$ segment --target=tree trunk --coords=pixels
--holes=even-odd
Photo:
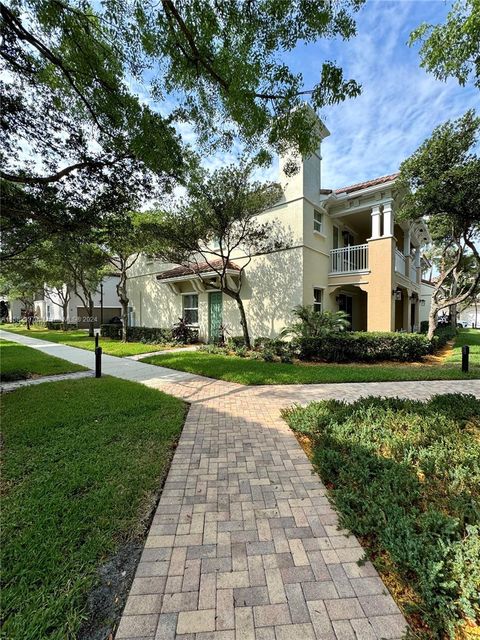
[[[432,306],[429,313],[429,323],[427,336],[430,340],[433,338],[436,327],[436,322],[437,310],[436,308]]]
[[[233,296],[237,303],[238,308],[240,313],[240,321],[242,328],[245,345],[246,349],[251,349],[251,343],[249,334],[247,321],[242,299],[239,293],[235,293]]]
[[[69,301],[67,300],[63,303],[62,307],[63,315],[63,330],[65,331],[67,330],[68,318],[68,305]]]
[[[449,321],[450,319],[450,326],[454,329],[456,329],[457,323],[457,305],[451,305],[449,308],[449,312],[450,316]]]
[[[126,280],[127,280],[126,273],[122,272],[120,278],[120,279],[116,287],[118,297],[121,304],[122,310],[122,342],[128,342],[128,309],[129,299],[127,295]]]

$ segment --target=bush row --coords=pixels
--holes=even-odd
[[[359,332],[346,332],[344,333],[333,333],[323,337],[305,337],[298,340],[300,358],[306,360],[321,360],[329,362],[352,362],[359,361],[363,362],[386,361],[415,361],[432,352],[432,344],[426,335],[401,333]]]
[[[131,341],[153,344],[163,344],[177,342],[193,342],[197,340],[198,336],[198,332],[190,329],[187,336],[183,336],[186,340],[180,340],[178,334],[175,329],[170,329],[154,327],[128,327],[127,332],[128,340]],[[123,328],[121,324],[112,323],[101,325],[100,331],[101,337],[108,337],[112,339],[122,339]]]

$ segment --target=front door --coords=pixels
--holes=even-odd
[[[352,296],[341,294],[339,297],[339,310],[344,312],[348,315],[348,320],[350,323],[350,329],[352,329],[352,320],[353,300]]]
[[[219,340],[221,331],[222,319],[222,292],[211,292],[209,295],[209,342],[215,342]]]

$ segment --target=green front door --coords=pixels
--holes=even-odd
[[[209,295],[209,342],[217,342],[220,336],[222,321],[222,292],[211,292]]]

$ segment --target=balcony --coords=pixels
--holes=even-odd
[[[363,272],[368,271],[368,244],[364,244],[360,245],[352,245],[341,248],[331,250],[331,267],[330,274],[345,274],[357,272]]]

